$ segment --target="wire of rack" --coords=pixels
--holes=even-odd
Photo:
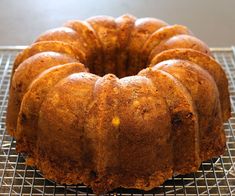
[[[227,48],[213,48],[211,49],[216,59],[223,67],[227,75],[229,82],[230,97],[232,106],[232,116],[228,122],[224,123],[224,128],[227,138],[226,149],[226,153],[222,156],[202,163],[198,171],[194,173],[182,176],[174,176],[159,187],[147,192],[134,189],[117,189],[107,195],[192,195],[235,195],[235,47],[229,47]],[[77,195],[94,195],[90,189],[84,185],[68,186],[59,185],[51,181],[44,179],[40,171],[35,168],[25,165],[25,160],[23,155],[16,152],[15,147],[15,141],[7,132],[5,126],[6,110],[8,98],[8,91],[12,65],[15,57],[19,51],[25,48],[25,46],[0,46],[0,150],[0,195],[26,195],[24,196],[33,195],[37,196],[40,195],[64,195],[68,196]]]

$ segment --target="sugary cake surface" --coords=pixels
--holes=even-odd
[[[124,15],[115,19],[108,16],[96,16],[83,21],[75,20],[69,21],[62,27],[50,30],[39,36],[35,42],[19,54],[15,60],[12,74],[7,116],[7,130],[16,139],[18,152],[23,152],[27,154],[27,163],[32,164],[41,170],[45,177],[63,184],[74,184],[83,183],[91,187],[96,194],[103,193],[118,187],[135,188],[149,190],[160,185],[174,174],[184,174],[196,171],[202,162],[216,156],[223,154],[226,140],[222,124],[230,117],[231,112],[227,78],[222,68],[215,60],[207,45],[193,35],[187,27],[180,25],[169,25],[163,21],[152,18],[142,18],[138,19],[130,15]]]

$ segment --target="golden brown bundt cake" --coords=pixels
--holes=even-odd
[[[68,22],[62,27],[50,30],[40,36],[34,43],[19,54],[14,63],[12,74],[6,124],[8,132],[16,139],[17,151],[27,154],[27,164],[32,164],[41,170],[45,177],[63,184],[74,184],[83,183],[92,188],[95,193],[103,193],[118,187],[133,188],[149,190],[160,185],[173,175],[190,173],[197,170],[201,162],[223,154],[226,142],[223,124],[230,116],[231,112],[227,78],[222,68],[214,59],[207,45],[193,35],[186,27],[179,25],[168,25],[163,21],[152,18],[137,19],[129,14],[115,18],[104,16],[92,17],[85,21],[73,20]]]

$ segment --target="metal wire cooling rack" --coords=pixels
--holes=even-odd
[[[229,89],[231,94],[232,112],[232,116],[228,122],[223,125],[227,136],[227,149],[225,155],[220,157],[203,163],[198,171],[198,172],[183,176],[176,176],[166,182],[160,187],[147,192],[131,189],[118,189],[109,194],[112,195],[180,195],[235,195],[235,48],[216,48],[212,49],[215,57],[223,66],[229,80]],[[38,170],[34,168],[25,165],[25,161],[22,155],[15,152],[15,142],[7,133],[5,127],[5,120],[8,95],[9,82],[13,60],[18,52],[25,47],[14,47],[0,47],[0,149],[0,195],[26,195],[24,196],[33,195],[68,195],[93,195],[91,190],[83,185],[71,186],[63,186],[44,179]]]

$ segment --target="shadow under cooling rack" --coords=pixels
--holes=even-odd
[[[107,195],[191,195],[235,195],[235,48],[213,48],[212,50],[215,57],[223,66],[229,80],[229,87],[232,106],[232,116],[228,122],[224,124],[224,129],[226,133],[227,141],[227,147],[225,155],[209,161],[203,162],[200,168],[197,172],[187,175],[174,177],[165,182],[163,185],[150,191],[146,192],[134,189],[117,189]],[[62,186],[47,180],[43,178],[39,171],[34,168],[25,165],[24,157],[20,154],[17,154],[15,150],[15,142],[7,133],[5,127],[5,120],[8,95],[8,91],[12,65],[15,57],[18,52],[25,47],[20,46],[13,47],[0,47],[0,149],[0,196],[9,195],[36,195],[72,195],[93,195],[92,190],[83,185],[71,186]]]

